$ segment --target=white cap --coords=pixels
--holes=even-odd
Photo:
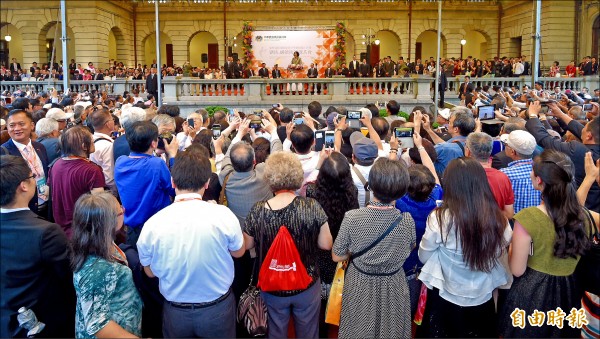
[[[75,106],[83,106],[85,108],[92,105],[93,104],[89,101],[80,101],[76,103],[75,102]]]
[[[48,118],[53,119],[57,121],[62,120],[66,120],[70,119],[73,115],[72,113],[66,113],[62,110],[58,108],[51,108],[47,113],[45,117]]]
[[[438,115],[439,115],[446,120],[449,120],[450,116],[450,110],[449,108],[445,108],[438,111]]]

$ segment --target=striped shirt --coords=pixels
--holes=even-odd
[[[534,189],[531,179],[531,175],[533,163],[533,159],[523,159],[511,162],[510,162],[506,168],[500,170],[507,175],[511,183],[514,194],[514,212],[517,213],[522,209],[533,206],[538,206],[541,202],[541,192]]]

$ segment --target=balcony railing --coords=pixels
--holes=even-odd
[[[397,101],[418,102],[431,101],[435,79],[428,76],[412,77],[366,78],[348,78],[342,77],[311,79],[264,79],[260,78],[211,80],[192,78],[166,77],[163,81],[163,102],[214,103],[222,102],[225,97],[230,101],[255,103],[266,102],[306,102],[314,100],[325,102],[348,103],[369,102],[392,97]],[[117,79],[117,80],[87,81],[70,81],[69,86],[72,91],[87,91],[96,90],[112,95],[119,95],[137,88],[141,93],[145,93],[145,80],[137,80]],[[568,78],[543,77],[538,79],[544,84],[544,89],[551,90],[555,87],[579,91],[585,86],[591,91],[600,87],[600,79],[596,76]],[[17,90],[36,92],[48,91],[55,87],[59,92],[65,91],[61,81],[53,79],[48,81],[0,81],[0,90],[13,92]],[[520,89],[524,85],[531,85],[531,78],[527,77],[502,78],[485,77],[470,79],[475,86],[514,86]],[[457,92],[463,77],[449,79],[447,97]]]

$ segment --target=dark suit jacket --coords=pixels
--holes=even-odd
[[[447,80],[446,74],[442,72],[440,78],[438,90],[441,91],[445,91],[447,88],[448,83]],[[434,80],[437,75],[435,71],[433,74]]]
[[[586,63],[582,66],[583,75],[592,75],[592,65],[591,61]]]
[[[460,96],[463,92],[467,92],[465,90],[465,87],[466,83],[462,83],[459,88],[459,93],[458,97],[460,100]],[[468,83],[468,87],[467,88],[475,89],[474,88],[472,83]]]
[[[38,337],[74,337],[75,317],[75,297],[72,274],[69,263],[68,241],[62,229],[56,224],[50,223],[40,218],[31,211],[24,210],[15,212],[0,214],[0,256],[2,260],[0,271],[0,308],[1,312],[0,323],[0,337],[12,337],[18,328],[17,314],[20,307],[26,307],[33,310],[39,320],[47,325]],[[27,330],[22,330],[16,336],[25,337]]]
[[[349,76],[352,77],[358,77],[359,70],[360,66],[360,62],[358,60],[354,60],[349,62],[349,67],[348,65],[349,72]]]
[[[383,76],[388,77],[390,77],[394,75],[394,64],[391,62],[384,62],[383,65]]]
[[[72,80],[83,80],[83,75],[81,74],[76,74],[74,75]]]
[[[331,78],[336,73],[334,69],[332,68],[327,68],[325,71],[325,77],[327,78]]]
[[[21,67],[20,63],[17,63],[17,67],[15,70],[14,65],[14,63],[10,63],[10,69],[12,73],[16,72],[21,69]]]
[[[359,67],[359,72],[361,77],[367,77],[369,76],[371,72],[371,68],[370,65],[366,64],[360,64]]]
[[[45,148],[42,144],[38,142],[32,141],[32,145],[41,161],[46,179],[48,178],[48,167],[49,163],[48,161],[47,152]],[[6,143],[2,144],[8,151],[10,155],[17,156],[21,157],[22,156],[18,148],[14,143],[12,139],[9,139]],[[36,193],[29,203],[29,208],[36,214],[38,210],[38,203],[37,190]]]
[[[281,78],[281,72],[278,68],[277,70],[273,70],[272,73],[272,78],[274,79]]]
[[[239,64],[235,63],[234,66],[234,78],[238,79],[243,77],[243,74],[244,68],[242,64]]]
[[[260,77],[269,78],[269,70],[266,68],[260,68],[258,74]]]
[[[512,67],[509,63],[508,65],[503,65],[502,70],[502,77],[510,77],[512,74]]]
[[[93,78],[93,80],[104,80],[104,74],[102,73],[96,73]]]
[[[350,75],[349,69],[347,67],[345,68],[340,68],[338,72],[338,75],[342,75],[346,77],[349,77]]]
[[[232,62],[226,62],[224,66],[224,69],[226,73],[226,78],[229,79],[234,79],[235,77],[235,64]]]
[[[157,92],[158,90],[158,84],[157,77],[158,79],[158,74],[150,74],[146,79],[146,89],[148,93]]]
[[[315,67],[311,68],[309,68],[307,72],[307,77],[310,78],[317,78],[318,76],[318,69]]]

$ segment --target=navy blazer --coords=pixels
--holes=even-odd
[[[69,250],[68,239],[59,225],[45,221],[27,209],[10,213],[0,213],[0,255],[2,262],[0,269],[0,337],[25,337],[27,330],[20,330],[17,334],[18,325],[17,316],[19,308],[23,306],[33,310],[39,320],[47,325],[38,337],[61,337],[74,338],[76,297],[73,285],[73,276],[69,263]]]
[[[32,145],[41,161],[46,179],[48,178],[48,164],[49,166],[48,158],[45,146],[38,142],[32,141]],[[12,139],[10,139],[5,143],[1,145],[9,151],[9,155],[17,156],[21,157],[22,156],[18,148],[14,143]],[[30,202],[29,205],[30,210],[37,214],[38,208],[38,203],[37,190],[36,193]]]

